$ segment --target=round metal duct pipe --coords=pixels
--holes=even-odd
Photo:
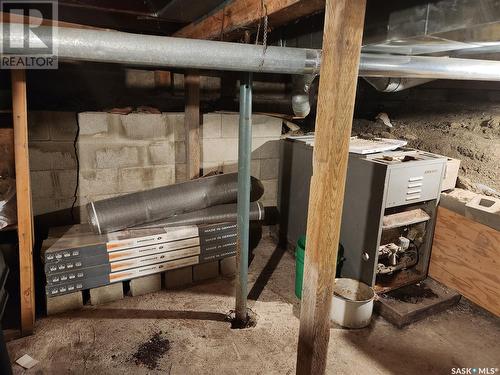
[[[143,224],[168,218],[177,215],[218,205],[236,202],[238,190],[238,173],[232,173],[197,179],[181,183],[129,194],[90,203],[86,206],[89,218],[89,222],[96,233],[107,233]],[[250,201],[256,201],[263,195],[264,189],[262,183],[257,179],[252,177],[250,183]]]
[[[322,50],[255,45],[135,34],[111,31],[64,28],[60,27],[53,34],[49,27],[39,26],[37,30],[37,35],[41,40],[53,42],[60,60],[73,60],[128,64],[155,67],[170,67],[289,74],[319,74]],[[495,61],[438,57],[412,56],[402,56],[362,53],[359,70],[359,75],[363,77],[388,77],[471,80],[500,81],[500,61]],[[18,45],[24,43],[26,37],[35,38],[33,34],[22,34],[10,33],[8,42],[4,40],[5,35],[0,34],[0,45],[11,43]]]

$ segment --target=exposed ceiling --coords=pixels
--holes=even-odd
[[[92,26],[131,32],[164,35],[170,35],[192,22],[200,19],[218,9],[227,0],[145,0],[141,1],[133,0],[58,0],[58,15],[59,21],[77,23]]]

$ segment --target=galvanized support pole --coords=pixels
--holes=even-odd
[[[249,232],[250,190],[250,176],[252,133],[252,73],[247,73],[240,83],[240,107],[239,130],[238,153],[238,185],[237,208],[238,246],[237,253],[238,275],[236,289],[236,302],[235,317],[236,321],[244,322],[247,321],[247,299],[248,291],[247,287],[248,275]]]

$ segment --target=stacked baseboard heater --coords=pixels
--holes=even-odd
[[[137,213],[120,206],[121,197],[128,204],[135,200],[130,198],[132,194],[105,201],[95,202],[90,206],[90,225],[82,224],[69,227],[59,238],[48,238],[42,247],[42,256],[46,277],[46,297],[53,297],[175,269],[219,260],[236,254],[237,235],[236,214],[236,203],[222,204],[236,199],[236,189],[237,175],[233,174],[205,178],[224,193],[227,200],[215,199],[206,190],[202,192],[201,204],[191,206],[199,210],[170,212],[167,218],[157,212],[158,204],[171,200],[172,206],[183,207],[179,203],[183,197],[164,197],[163,201],[155,191],[156,205],[145,204],[152,209],[157,208],[153,215],[147,211]],[[262,206],[256,202],[251,203],[250,220],[262,220],[264,211]],[[256,200],[263,194],[263,188],[259,181],[252,179],[252,190],[258,192],[251,197]],[[182,184],[172,185],[176,192],[189,192],[189,186],[193,181]],[[112,210],[121,212],[116,221],[111,219]],[[135,223],[136,227],[122,228],[126,223]],[[147,197],[141,196],[142,202],[148,202]],[[189,185],[182,189],[178,189],[178,185]],[[189,205],[195,197],[191,193]],[[218,202],[212,207],[207,202]],[[107,211],[106,202],[111,209]],[[205,187],[196,180],[199,186]],[[135,202],[139,199],[136,195]]]
[[[46,282],[46,295],[51,297],[106,285],[169,270],[217,260],[234,255],[236,251],[237,232],[235,223],[219,223],[217,224],[196,225],[166,228],[156,228],[120,231],[103,235],[97,235],[81,229],[77,226],[73,227],[44,252],[43,257],[45,264]]]

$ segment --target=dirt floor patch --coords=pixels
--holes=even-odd
[[[162,337],[162,332],[160,331],[152,336],[149,340],[141,344],[133,355],[133,359],[136,365],[142,365],[147,367],[148,369],[153,370],[157,368],[159,359],[166,353],[170,350],[170,343],[168,339]]]
[[[427,104],[424,111],[418,106],[400,106],[386,111],[393,126],[389,128],[380,121],[372,121],[361,119],[356,119],[353,124],[353,135],[359,135],[401,139],[407,140],[410,147],[447,156],[461,160],[460,175],[472,181],[473,185],[479,184],[479,190],[484,189],[483,185],[500,192],[500,127],[500,108],[490,106],[483,108],[477,106],[470,108],[455,104],[440,104],[433,107]]]
[[[255,313],[251,310],[249,309],[248,308],[247,317],[244,321],[237,319],[236,318],[236,314],[234,310],[231,310],[227,317],[227,320],[230,321],[231,325],[231,329],[243,329],[252,328],[256,326],[257,324],[257,317]]]

